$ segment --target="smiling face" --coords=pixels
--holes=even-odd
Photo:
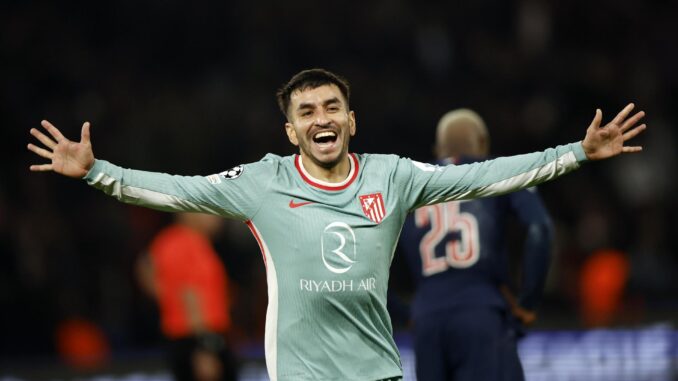
[[[317,87],[300,89],[293,92],[290,97],[290,102],[288,110],[288,121],[285,126],[288,137],[291,143],[299,147],[302,159],[325,169],[332,169],[347,159],[347,155],[350,137],[354,135],[356,127],[354,112],[348,110],[347,102],[338,87],[333,84],[328,84]]]

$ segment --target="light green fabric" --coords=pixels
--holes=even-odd
[[[576,169],[585,158],[580,142],[539,152],[467,165],[438,167],[391,155],[352,155],[357,177],[342,190],[319,189],[303,179],[295,162],[295,156],[281,157],[269,154],[261,160],[218,175],[186,177],[124,169],[98,159],[85,178],[89,184],[125,202],[168,211],[195,211],[211,213],[247,222],[257,238],[265,256],[268,280],[269,300],[266,329],[266,348],[267,366],[272,380],[379,380],[402,376],[399,354],[392,337],[391,323],[386,308],[386,295],[390,265],[400,231],[407,213],[421,205],[449,200],[494,195],[529,187]],[[372,207],[381,209],[377,215],[368,213]]]

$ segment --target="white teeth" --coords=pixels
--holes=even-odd
[[[316,134],[314,138],[317,139],[327,137],[334,137],[337,135],[333,132],[327,131],[323,132],[319,132],[321,133]]]

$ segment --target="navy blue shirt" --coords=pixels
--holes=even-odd
[[[405,256],[416,281],[416,291],[412,306],[412,316],[415,320],[422,315],[463,305],[506,307],[506,301],[498,288],[502,284],[508,284],[509,262],[506,241],[507,224],[516,220],[525,226],[527,235],[524,246],[521,287],[518,295],[521,306],[530,310],[535,309],[541,295],[549,265],[553,234],[551,221],[535,188],[501,196],[467,201],[457,201],[421,207],[407,217],[401,236],[400,249]],[[475,160],[465,159],[455,160],[455,164],[464,164]],[[450,164],[449,160],[440,164]]]

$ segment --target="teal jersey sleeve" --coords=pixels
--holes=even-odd
[[[405,158],[400,158],[396,166],[395,180],[401,192],[401,199],[405,201],[405,205],[410,211],[421,206],[450,201],[499,195],[530,187],[556,178],[579,167],[579,163],[587,160],[580,141],[534,153],[499,158],[471,164],[439,166],[422,163]]]
[[[169,212],[198,212],[214,214],[243,221],[251,218],[257,211],[265,197],[265,193],[278,167],[277,155],[267,155],[264,159],[255,163],[240,165],[220,173],[207,176],[182,176],[128,169],[117,166],[103,160],[96,160],[94,165],[84,178],[90,185],[123,202]]]

